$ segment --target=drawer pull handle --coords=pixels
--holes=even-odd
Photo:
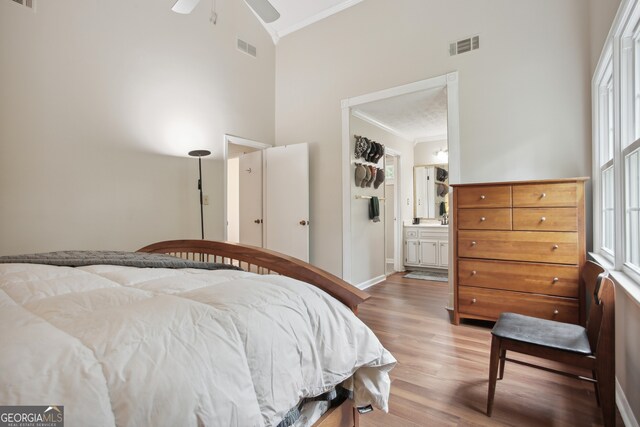
[[[541,197],[539,198],[545,198],[546,197],[546,193],[542,192],[544,193],[541,193]]]
[[[484,195],[480,195],[480,199],[483,200],[487,197]]]
[[[471,246],[476,246],[477,244],[477,242],[476,241],[472,241],[471,244]]]
[[[558,277],[554,277],[552,280],[552,284],[553,282],[554,284],[558,282],[559,280],[559,278]]]
[[[477,273],[476,269],[475,271],[474,269],[471,273],[472,276],[476,275]]]
[[[559,314],[559,310],[555,309],[553,313],[554,315],[558,315]]]
[[[554,250],[556,250],[560,247],[556,244],[554,244],[552,248]]]
[[[546,220],[546,217],[542,216],[544,217],[541,217],[540,221],[543,222],[547,221]]]
[[[476,297],[475,299],[474,297],[471,301],[472,304],[475,304],[477,301]]]
[[[485,217],[481,217],[480,219],[482,223],[483,222],[487,220],[486,219]]]

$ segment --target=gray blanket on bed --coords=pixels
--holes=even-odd
[[[91,265],[114,265],[147,268],[169,268],[173,269],[186,268],[194,268],[210,270],[224,269],[243,270],[239,268],[228,264],[203,262],[187,260],[168,255],[151,253],[114,251],[60,251],[54,252],[0,257],[0,263],[25,263],[75,267]]]

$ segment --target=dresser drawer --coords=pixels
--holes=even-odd
[[[458,235],[457,253],[458,257],[504,260],[542,262],[564,264],[578,264],[578,234],[570,232],[543,232],[509,231],[459,230]]]
[[[466,314],[471,316],[495,320],[503,312],[512,312],[552,320],[569,323],[579,323],[579,302],[575,299],[547,296],[502,290],[498,290],[464,286],[458,286],[458,309],[462,318]]]
[[[579,270],[577,266],[554,265],[501,261],[489,261],[460,259],[458,263],[458,281],[460,285],[507,290],[574,298],[579,298]]]
[[[550,231],[577,231],[577,215],[576,208],[513,208],[513,230]]]
[[[465,187],[459,187],[454,190],[457,198],[457,208],[473,208],[496,207],[511,207],[511,186],[505,185],[499,186]]]
[[[461,229],[476,229],[499,230],[511,230],[512,226],[512,210],[508,208],[494,208],[492,209],[460,209],[457,214],[458,228]]]
[[[512,189],[513,193],[513,207],[569,207],[577,205],[577,185],[574,183],[555,183],[553,184],[527,184],[513,185]]]

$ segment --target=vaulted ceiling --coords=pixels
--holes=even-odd
[[[281,38],[291,33],[341,11],[363,1],[364,0],[269,0],[270,2],[280,14],[280,18],[273,22],[268,24],[261,21],[276,43]]]

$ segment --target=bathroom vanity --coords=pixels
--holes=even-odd
[[[448,225],[432,224],[405,225],[404,230],[404,265],[408,267],[419,267],[443,269],[448,269]]]

